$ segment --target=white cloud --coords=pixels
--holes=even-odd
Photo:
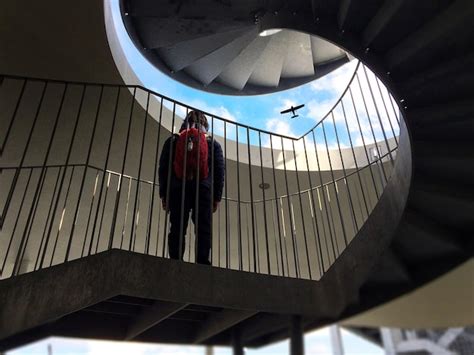
[[[325,92],[329,93],[331,97],[339,97],[347,86],[352,75],[358,62],[354,60],[344,65],[327,75],[311,83],[310,87],[314,92],[319,93]]]
[[[266,129],[274,133],[287,136],[296,137],[296,134],[295,134],[290,126],[289,122],[287,122],[287,120],[280,118],[271,118],[266,121]]]

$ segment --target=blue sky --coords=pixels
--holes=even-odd
[[[153,344],[83,340],[52,337],[7,353],[7,355],[48,355],[47,351],[48,345],[50,345],[54,355],[105,355],[109,354],[120,355],[205,355],[205,347],[193,346],[171,345],[157,345]],[[342,330],[343,347],[346,355],[380,355],[384,354],[382,349],[359,337],[354,335],[347,331]],[[324,328],[305,335],[305,351],[307,355],[331,355],[333,354],[330,342],[329,328]],[[246,355],[286,355],[289,351],[289,341],[284,341],[259,349],[246,349]],[[218,347],[214,349],[214,355],[232,355],[231,348]]]

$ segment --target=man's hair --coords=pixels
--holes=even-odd
[[[187,115],[184,122],[190,125],[194,123],[194,124],[198,124],[205,128],[207,132],[209,128],[208,122],[206,117],[202,112],[195,110],[191,110]]]

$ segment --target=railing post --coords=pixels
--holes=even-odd
[[[290,323],[290,355],[304,355],[304,338],[302,318],[300,315],[292,315]]]
[[[235,326],[232,330],[232,341],[233,355],[244,355],[244,349],[242,343],[241,332],[239,326]]]

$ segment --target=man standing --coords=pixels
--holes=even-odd
[[[168,139],[164,144],[159,163],[159,190],[163,208],[170,213],[170,232],[168,236],[169,258],[182,260],[185,249],[185,238],[190,212],[192,221],[197,228],[196,240],[197,244],[197,252],[196,259],[197,263],[210,265],[209,257],[211,246],[211,238],[212,226],[211,221],[212,213],[216,211],[221,200],[224,182],[224,160],[221,145],[207,134],[209,126],[206,116],[198,111],[191,111],[187,115],[179,132]]]

